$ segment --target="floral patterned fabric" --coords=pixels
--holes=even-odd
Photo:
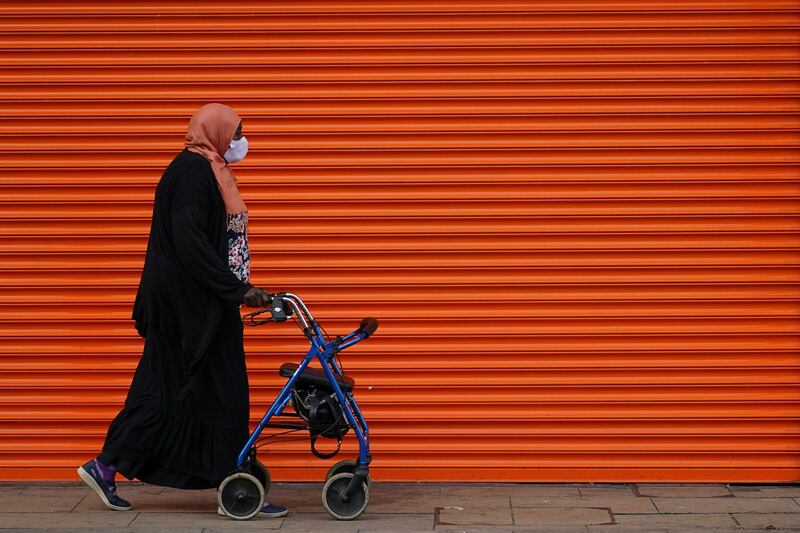
[[[242,281],[249,281],[250,273],[250,256],[247,231],[248,227],[248,212],[245,211],[237,213],[228,213],[227,217],[228,251],[228,258],[229,266],[233,273]]]

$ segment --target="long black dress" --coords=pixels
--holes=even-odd
[[[243,345],[243,327],[238,306],[252,285],[239,279],[228,266],[227,214],[209,162],[201,155],[184,149],[166,169],[157,187],[146,256],[132,314],[138,333],[145,338],[144,348],[123,408],[110,424],[99,460],[106,465],[113,465],[125,477],[159,485],[190,489],[215,488],[235,466],[237,455],[248,438],[249,392]]]

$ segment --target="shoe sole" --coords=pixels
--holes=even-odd
[[[120,511],[127,511],[131,509],[131,507],[123,507],[112,504],[105,495],[102,489],[88,472],[86,472],[81,466],[77,470],[78,475],[85,484],[98,495],[103,503],[110,509]]]
[[[255,516],[263,518],[274,518],[283,517],[288,515],[288,510],[279,513],[273,514],[269,514],[261,512]],[[222,510],[219,506],[216,513],[221,516],[227,516]]]

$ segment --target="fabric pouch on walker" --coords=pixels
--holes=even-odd
[[[312,453],[319,458],[326,459],[336,456],[339,452],[343,437],[348,431],[350,427],[335,393],[317,385],[304,382],[298,382],[293,391],[292,404],[299,417],[308,423],[310,429],[311,449]],[[337,439],[337,448],[332,452],[325,453],[316,449],[316,441],[318,437]]]

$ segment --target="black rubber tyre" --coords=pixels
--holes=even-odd
[[[340,473],[346,472],[353,474],[356,468],[357,462],[353,460],[343,460],[334,464],[328,471],[326,475],[325,481],[327,482],[330,478]],[[371,487],[371,479],[368,475],[367,480],[367,484],[370,489]]]
[[[265,498],[263,487],[258,479],[249,473],[237,472],[225,478],[218,488],[218,504],[227,517],[239,520],[247,520],[256,516],[262,509]]]
[[[262,485],[265,495],[269,493],[271,482],[271,477],[268,468],[264,464],[257,460],[256,460],[248,465],[248,472],[254,476],[255,476]]]
[[[340,496],[345,490],[353,477],[353,473],[342,472],[330,478],[325,484],[322,491],[322,502],[325,509],[331,516],[338,520],[353,520],[360,516],[366,509],[369,501],[369,488],[366,483],[362,482],[360,487],[351,495],[348,501],[343,501]]]

